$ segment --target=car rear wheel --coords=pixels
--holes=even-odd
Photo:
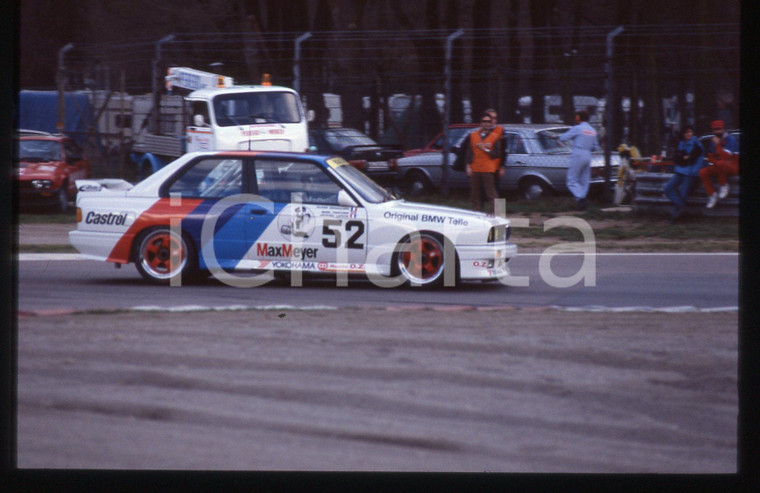
[[[400,241],[394,254],[394,271],[404,277],[408,284],[426,287],[437,287],[443,285],[447,263],[445,254],[444,241],[436,235],[424,232],[415,232]],[[456,258],[449,260],[450,268],[456,269]]]
[[[137,269],[144,278],[158,284],[167,284],[173,279],[181,279],[184,275],[194,279],[197,261],[195,253],[190,242],[167,227],[157,227],[148,231],[138,239],[134,258]]]
[[[432,184],[426,175],[419,171],[412,171],[406,175],[405,180],[406,187],[411,196],[420,196],[429,193],[432,188]]]
[[[525,199],[530,200],[534,200],[545,197],[551,194],[551,191],[547,184],[538,178],[530,178],[524,180],[521,184],[521,191]]]

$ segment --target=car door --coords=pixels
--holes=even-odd
[[[507,149],[508,154],[505,169],[505,174],[501,181],[501,188],[508,190],[514,190],[518,188],[519,184],[519,179],[525,174],[529,164],[529,155],[525,140],[519,132],[511,131],[506,131]]]
[[[465,159],[466,155],[466,151],[465,146],[470,145],[469,136],[471,132],[467,131],[461,136],[454,146],[450,148],[449,160],[448,179],[449,185],[455,188],[468,188],[470,185],[470,178],[467,176],[464,164],[464,162],[461,170],[454,169],[457,159]]]
[[[209,156],[197,160],[187,167],[167,185],[166,194],[169,200],[197,200],[197,207],[182,220],[182,229],[196,240],[196,244],[200,247],[199,258],[200,267],[212,269],[218,267],[225,269],[234,269],[249,249],[245,232],[247,216],[241,197],[245,189],[243,158],[224,158]],[[212,248],[207,245],[213,241]]]
[[[247,225],[247,234],[252,245],[246,258],[260,268],[289,269],[311,271],[363,270],[366,249],[367,227],[366,213],[363,208],[341,206],[337,198],[343,186],[329,174],[326,169],[314,162],[303,160],[262,159],[254,160],[257,193],[261,201],[251,205],[251,211],[255,207],[259,210],[250,216]]]

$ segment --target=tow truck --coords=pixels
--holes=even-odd
[[[305,113],[299,94],[293,89],[271,84],[269,75],[265,73],[261,85],[235,85],[233,78],[226,76],[185,67],[170,67],[165,78],[167,93],[181,92],[185,94],[182,111],[182,116],[187,116],[184,135],[152,133],[144,133],[132,148],[131,159],[136,165],[136,178],[141,179],[163,167],[167,163],[187,152],[217,150],[254,150],[308,152],[308,123],[314,112]]]

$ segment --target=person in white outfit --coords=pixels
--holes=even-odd
[[[575,114],[576,125],[559,137],[560,141],[573,140],[573,145],[566,178],[567,187],[576,199],[576,208],[583,211],[586,207],[590,180],[592,152],[599,149],[596,130],[588,123],[589,113],[583,109]]]

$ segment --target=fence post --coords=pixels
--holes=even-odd
[[[611,154],[612,142],[613,122],[616,111],[614,100],[613,59],[613,39],[625,29],[621,26],[619,26],[608,34],[606,40],[606,53],[607,91],[605,109],[606,120],[605,133],[604,156],[605,161],[604,172],[604,184],[603,199],[604,203],[609,203],[611,198],[610,194]]]
[[[293,71],[294,75],[294,81],[293,85],[295,90],[300,94],[300,68],[301,48],[301,44],[313,35],[311,32],[307,32],[299,36],[295,41],[295,55]]]
[[[65,54],[73,48],[73,43],[68,43],[58,51],[57,81],[58,91],[57,118],[56,129],[57,133],[63,133],[65,125],[65,90],[66,80],[64,60]]]
[[[452,96],[451,85],[451,69],[452,47],[453,41],[464,34],[464,30],[461,28],[447,37],[445,51],[445,96],[444,103],[445,107],[443,127],[443,152],[441,186],[442,193],[448,196],[448,176],[449,154],[449,127],[451,115],[451,100]]]
[[[159,76],[158,71],[161,58],[161,50],[162,44],[173,40],[175,36],[174,34],[169,34],[156,43],[156,57],[153,61],[152,71],[154,106],[153,116],[154,124],[153,132],[158,135],[160,135],[160,116],[161,96],[159,82]]]

